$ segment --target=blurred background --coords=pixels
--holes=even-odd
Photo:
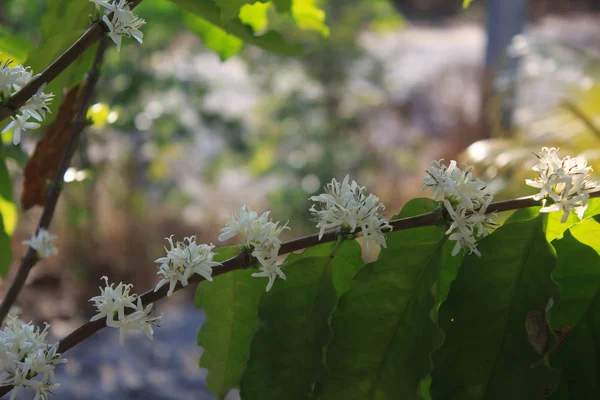
[[[310,197],[332,179],[349,175],[381,198],[391,219],[408,199],[432,194],[420,191],[424,171],[434,159],[457,159],[476,166],[475,173],[492,185],[499,199],[531,194],[523,182],[535,160],[531,153],[545,146],[561,147],[561,155],[583,156],[600,169],[600,2],[596,0],[476,0],[465,10],[462,0],[325,0],[313,2],[323,12],[300,38],[311,51],[302,58],[281,57],[248,44],[236,56],[214,52],[198,34],[204,25],[166,0],[144,1],[135,12],[147,21],[143,45],[126,39],[120,53],[109,47],[95,102],[88,115],[93,120],[65,177],[65,188],[50,232],[58,235],[59,255],[42,261],[33,271],[18,303],[27,319],[51,322],[53,335],[59,339],[91,317],[93,311],[87,300],[97,294],[101,276],[134,284],[134,291],[141,293],[156,284],[156,258],[162,256],[165,236],[198,236],[198,242],[215,242],[225,217],[245,204],[259,211],[271,210],[275,220],[290,221],[286,239],[316,232],[309,218]],[[117,346],[117,333],[105,329],[67,354],[70,363],[58,370],[58,399],[212,399],[201,383],[206,373],[196,368],[201,351],[194,342],[204,314],[193,307],[193,288],[188,288],[158,306],[167,316],[154,341],[130,336],[123,348]],[[23,39],[22,51],[35,47],[47,0],[3,0],[0,4],[0,33],[9,32]],[[36,208],[20,214],[12,240],[14,260],[0,291],[6,290],[26,249],[20,242],[30,236],[42,211]],[[15,198],[20,197],[22,170],[17,161],[9,160]],[[20,148],[28,155],[41,135],[28,133]],[[268,20],[286,32],[286,20]],[[289,36],[301,35],[290,27]]]

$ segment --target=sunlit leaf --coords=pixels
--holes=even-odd
[[[26,39],[12,33],[6,29],[0,26],[0,62],[2,64],[8,60],[12,60],[15,64],[22,64],[25,60],[29,52],[33,47],[33,43]]]
[[[172,2],[210,23],[219,27],[229,34],[237,37],[248,43],[255,45],[272,52],[284,55],[295,56],[304,54],[304,50],[300,44],[289,42],[279,32],[269,31],[259,36],[255,36],[254,32],[251,27],[241,22],[238,18],[238,13],[236,13],[236,18],[230,20],[225,23],[221,18],[221,10],[217,7],[213,1],[177,0],[172,0]]]
[[[204,19],[186,11],[184,14],[184,20],[189,29],[200,36],[207,47],[211,49],[217,53],[223,61],[238,53],[242,49],[244,42],[237,37],[229,34],[221,28],[212,24]]]
[[[560,300],[550,309],[550,323],[554,331],[568,331],[568,335],[558,349],[556,356],[552,358],[552,364],[562,372],[561,391],[553,395],[550,399],[595,400],[600,389],[600,350],[597,345],[600,341],[600,255],[600,224],[591,218],[567,230],[562,237],[552,242],[557,252],[557,267],[552,276],[561,287]]]
[[[12,253],[10,236],[14,230],[16,223],[16,208],[12,200],[12,189],[10,176],[6,167],[4,158],[0,157],[0,276],[6,277],[9,266],[12,260]]]
[[[258,3],[244,5],[240,10],[239,14],[239,18],[243,23],[252,27],[255,32],[260,32],[264,31],[267,27],[268,21],[267,13],[270,7],[270,3],[264,3],[256,2]]]
[[[297,24],[301,29],[318,31],[323,36],[327,37],[330,34],[329,29],[325,23],[326,15],[324,11],[316,6],[315,0],[294,0],[292,7],[292,15]]]

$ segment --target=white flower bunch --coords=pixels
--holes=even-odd
[[[279,227],[279,222],[272,222],[269,218],[270,211],[268,211],[259,216],[258,213],[245,205],[243,205],[238,212],[231,217],[226,217],[226,225],[219,237],[219,241],[225,241],[239,234],[245,235],[245,246],[247,246],[252,250],[251,254],[259,261],[261,272],[252,274],[253,277],[267,277],[269,281],[266,288],[267,292],[271,289],[276,278],[286,279],[285,275],[279,266],[277,266],[277,259],[281,243],[278,237],[282,231],[288,229],[287,224]]]
[[[121,44],[123,36],[134,37],[139,43],[143,43],[143,34],[139,29],[147,22],[134,14],[131,10],[129,0],[88,0],[95,4],[97,10],[100,10],[102,6],[106,11],[114,13],[111,21],[106,14],[101,18],[108,28],[110,37],[117,46],[117,51],[120,51]]]
[[[456,255],[462,249],[470,254],[474,253],[479,256],[481,255],[477,248],[477,237],[482,237],[488,234],[488,228],[495,226],[493,219],[497,216],[493,214],[487,214],[487,208],[493,199],[493,195],[484,182],[473,177],[472,172],[473,168],[463,164],[461,168],[453,159],[448,166],[442,164],[443,159],[438,161],[433,161],[424,178],[423,190],[428,188],[434,191],[433,199],[437,201],[442,200],[445,208],[452,222],[447,232],[450,240],[457,241],[451,255]]]
[[[310,210],[318,222],[316,226],[320,228],[319,239],[321,239],[325,231],[329,229],[339,228],[353,234],[357,228],[361,229],[360,234],[365,237],[368,248],[370,240],[381,246],[386,247],[386,238],[382,231],[384,229],[393,230],[387,220],[382,216],[386,206],[379,202],[379,198],[372,194],[365,195],[366,187],[357,185],[356,181],[349,182],[349,175],[346,175],[343,181],[339,182],[334,179],[325,188],[326,193],[310,197],[311,201],[320,203],[321,209],[317,210],[314,204]]]
[[[46,113],[50,113],[49,105],[55,96],[51,93],[47,94],[43,92],[47,83],[43,83],[40,87],[35,95],[28,100],[19,110],[15,116],[11,116],[11,122],[1,131],[3,133],[13,128],[13,142],[15,145],[19,143],[23,132],[30,130],[39,128],[40,124],[36,122],[32,122],[30,118],[41,122],[45,119]],[[38,75],[33,76],[30,67],[25,67],[21,65],[12,66],[12,61],[7,61],[2,65],[0,65],[0,101],[5,104],[12,96],[33,79],[35,79]]]
[[[39,257],[44,258],[49,256],[58,254],[58,250],[53,243],[57,237],[55,235],[51,235],[46,229],[41,228],[28,240],[23,241],[22,243],[31,247],[37,251]]]
[[[218,262],[212,261],[214,256],[213,250],[215,246],[203,244],[197,245],[195,236],[185,238],[183,242],[173,242],[172,237],[167,238],[171,246],[170,250],[165,248],[167,255],[154,261],[161,264],[158,273],[162,278],[156,286],[154,291],[158,290],[165,284],[169,283],[169,290],[167,296],[171,296],[178,282],[184,287],[188,285],[188,281],[191,276],[195,274],[199,274],[207,280],[212,282],[212,268],[222,264]]]
[[[561,159],[558,155],[558,149],[543,147],[541,152],[536,154],[540,162],[531,169],[539,174],[536,180],[527,179],[525,184],[542,190],[532,198],[536,200],[551,199],[553,203],[542,208],[541,212],[563,211],[562,223],[566,222],[570,212],[575,212],[581,220],[586,209],[590,191],[596,188],[596,183],[589,178],[592,168],[587,166],[587,162],[583,159],[566,157]]]
[[[146,333],[149,338],[153,339],[153,330],[152,326],[158,326],[162,320],[163,314],[152,317],[150,315],[153,310],[153,304],[149,304],[144,308],[140,297],[135,294],[129,294],[133,285],[120,283],[114,288],[114,283],[109,285],[108,278],[104,276],[106,287],[100,288],[101,294],[90,299],[94,304],[98,312],[90,321],[95,321],[106,317],[106,326],[120,329],[120,343],[124,344],[124,336],[127,331],[134,331],[141,330]]]
[[[14,386],[10,400],[14,399],[19,389],[24,388],[34,389],[36,393],[34,399],[47,399],[52,390],[60,386],[55,380],[54,367],[67,361],[59,356],[58,349],[58,343],[50,345],[45,342],[49,327],[48,323],[43,330],[29,323],[25,324],[14,316],[9,316],[4,327],[0,332],[0,366],[4,372],[0,382],[0,386]]]

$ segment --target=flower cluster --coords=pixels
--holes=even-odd
[[[23,241],[22,243],[31,247],[36,250],[39,257],[45,258],[51,255],[56,255],[58,252],[57,248],[55,247],[53,243],[57,236],[51,234],[46,230],[41,228],[28,240]]]
[[[124,340],[124,336],[127,331],[133,331],[142,330],[151,340],[153,337],[153,326],[158,326],[162,320],[163,315],[154,316],[150,316],[154,309],[153,304],[149,304],[144,308],[140,297],[135,294],[129,294],[133,285],[120,283],[115,288],[113,283],[109,285],[108,278],[105,276],[101,278],[104,279],[106,284],[105,288],[100,288],[101,294],[90,299],[94,304],[98,313],[89,320],[94,321],[106,318],[106,326],[113,327],[120,329],[120,343],[123,344]]]
[[[544,212],[563,211],[561,222],[565,222],[572,210],[582,219],[586,209],[590,191],[596,188],[596,183],[589,178],[592,168],[587,166],[587,162],[583,159],[566,157],[561,159],[558,155],[558,149],[544,147],[541,152],[536,154],[540,162],[531,169],[539,174],[536,180],[527,179],[525,184],[542,190],[532,198],[536,200],[551,199],[554,203],[544,207],[539,211]]]
[[[369,246],[369,242],[372,241],[381,246],[386,247],[386,238],[382,231],[384,229],[391,230],[393,229],[382,215],[385,208],[383,204],[379,202],[379,198],[373,194],[365,195],[366,187],[358,185],[355,181],[349,182],[349,175],[346,175],[343,181],[339,182],[334,179],[325,188],[326,193],[310,197],[311,201],[321,203],[321,209],[317,210],[314,204],[310,210],[318,222],[316,228],[320,228],[319,239],[321,239],[325,231],[329,229],[339,228],[353,234],[357,228],[361,229],[360,234],[366,238],[366,245]]]
[[[40,128],[40,124],[36,122],[32,122],[30,118],[41,122],[45,119],[46,113],[50,113],[49,105],[55,96],[51,93],[47,94],[44,91],[46,84],[45,82],[40,87],[35,95],[30,98],[19,110],[15,116],[11,116],[11,122],[1,131],[3,133],[13,128],[13,143],[16,144],[20,143],[22,133],[28,130]],[[30,68],[22,65],[11,66],[12,61],[7,61],[2,65],[0,65],[0,102],[5,103],[17,92],[24,86],[39,75],[33,75]]]
[[[239,212],[230,217],[226,217],[226,226],[219,237],[219,241],[225,241],[239,234],[245,235],[245,245],[251,249],[251,255],[255,257],[260,263],[261,272],[252,274],[255,277],[267,277],[269,281],[266,288],[266,292],[270,290],[276,278],[286,279],[285,275],[279,266],[277,266],[277,259],[281,243],[278,237],[283,230],[288,229],[287,224],[279,227],[279,222],[272,222],[269,218],[270,212],[266,212],[260,215],[245,205],[240,208]]]
[[[54,368],[58,365],[66,362],[66,359],[62,358],[58,352],[58,343],[50,345],[45,342],[49,327],[48,323],[43,330],[29,323],[25,324],[14,316],[9,315],[0,333],[0,365],[5,374],[0,379],[0,386],[14,386],[10,400],[14,399],[19,389],[24,388],[30,388],[36,391],[35,399],[47,399],[52,390],[60,386],[55,380]]]
[[[130,0],[88,0],[95,4],[97,11],[103,7],[105,11],[112,13],[112,19],[109,19],[107,15],[103,15],[102,19],[109,30],[109,36],[117,46],[117,51],[120,51],[122,36],[133,37],[141,44],[143,41],[143,34],[139,29],[145,24],[145,20],[140,18],[133,13],[130,8]]]
[[[212,270],[213,266],[222,265],[218,262],[212,261],[214,256],[213,250],[215,246],[203,244],[197,245],[195,236],[185,238],[183,242],[174,243],[171,237],[167,238],[171,246],[170,250],[165,248],[167,255],[154,261],[161,264],[158,273],[162,278],[155,288],[155,292],[165,284],[169,283],[169,290],[167,296],[171,296],[178,282],[184,287],[188,285],[188,281],[191,276],[195,274],[199,274],[207,280],[212,282]]]
[[[477,246],[476,237],[482,237],[488,234],[488,229],[495,225],[493,221],[495,214],[487,214],[487,209],[493,198],[492,193],[483,181],[473,177],[472,168],[463,164],[463,168],[457,165],[456,161],[452,160],[448,166],[442,164],[442,160],[432,162],[432,166],[427,170],[427,174],[424,178],[424,183],[422,190],[428,188],[434,191],[433,199],[437,201],[442,200],[445,208],[452,222],[446,234],[450,234],[449,239],[457,242],[451,255],[455,255],[462,249],[480,256]]]

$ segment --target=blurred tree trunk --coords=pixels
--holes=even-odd
[[[511,135],[513,129],[512,120],[516,90],[519,62],[518,57],[511,58],[507,56],[506,50],[515,36],[523,33],[528,11],[528,0],[487,0],[487,35],[488,39],[485,58],[485,65],[482,100],[482,117],[483,127],[488,136],[502,137]],[[497,84],[499,76],[507,86],[500,92]]]

